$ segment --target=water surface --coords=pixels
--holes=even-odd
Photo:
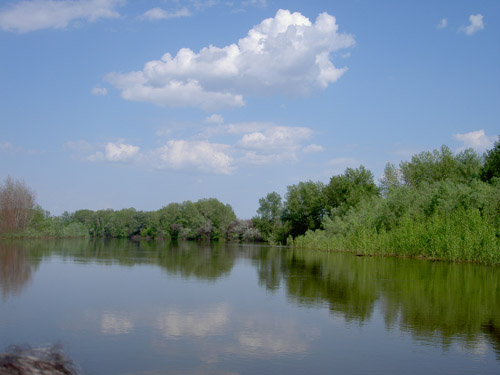
[[[466,264],[450,264],[408,259],[358,257],[348,254],[331,253],[253,245],[181,243],[111,240],[0,242],[0,349],[12,344],[37,346],[61,343],[68,354],[79,364],[83,374],[332,374],[500,374],[500,269]]]

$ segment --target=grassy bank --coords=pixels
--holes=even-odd
[[[403,218],[399,226],[390,231],[378,231],[374,228],[361,227],[353,228],[342,234],[332,234],[325,230],[309,231],[304,235],[289,241],[290,245],[305,248],[313,249],[349,251],[357,254],[411,257],[421,257],[430,259],[456,262],[465,261],[490,265],[500,265],[500,241],[495,235],[495,228],[483,218],[476,209],[464,210],[452,216],[447,216],[440,214],[421,220],[415,221],[408,217]]]
[[[329,250],[341,250],[366,255],[391,255],[407,257],[422,257],[431,259],[456,262],[464,261],[492,265],[500,265],[500,190],[498,184],[492,185],[477,181],[472,184],[458,184],[448,181],[444,181],[414,189],[401,187],[394,189],[385,197],[374,197],[349,210],[345,215],[326,217],[323,221],[323,229],[310,231],[289,241],[292,246]]]

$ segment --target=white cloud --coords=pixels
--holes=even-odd
[[[205,128],[201,136],[208,137],[213,137],[219,135],[239,135],[252,132],[256,132],[264,130],[273,128],[277,126],[276,124],[269,122],[246,122],[242,123],[233,123],[215,126],[216,127],[209,127]]]
[[[296,151],[300,146],[300,141],[309,138],[312,132],[311,129],[302,127],[292,127],[277,126],[264,130],[245,134],[238,143],[238,146],[245,149],[256,150],[265,150],[269,151],[282,150],[286,149]]]
[[[114,18],[119,17],[119,13],[114,9],[124,1],[120,0],[81,0],[71,1],[39,0],[21,1],[13,4],[9,7],[0,10],[0,28],[7,31],[11,31],[23,33],[37,30],[50,28],[57,29],[66,28],[73,20],[87,20],[90,22],[94,22],[101,18]]]
[[[323,147],[315,144],[303,144],[314,134],[310,128],[304,127],[279,126],[272,123],[249,122],[249,123],[232,124],[200,125],[201,132],[190,136],[185,135],[186,128],[176,130],[171,128],[162,130],[156,134],[161,141],[161,146],[154,148],[144,148],[126,143],[125,141],[109,142],[104,145],[93,145],[85,141],[65,142],[64,148],[73,152],[82,159],[95,162],[119,162],[126,163],[142,168],[168,170],[196,171],[206,173],[230,175],[242,165],[265,165],[297,160],[304,153],[323,151]],[[211,121],[223,121],[214,114],[208,117]],[[176,137],[177,133],[183,134],[181,138]],[[213,138],[222,139],[222,142],[213,140]]]
[[[279,9],[274,18],[265,19],[249,31],[246,37],[233,44],[220,48],[211,45],[202,49],[197,53],[188,48],[181,48],[173,58],[168,52],[161,59],[147,62],[142,70],[123,74],[115,73],[109,74],[106,79],[122,91],[122,97],[127,100],[152,102],[157,105],[180,107],[187,106],[206,108],[240,107],[244,104],[243,95],[253,94],[258,95],[280,94],[296,96],[307,95],[314,89],[324,89],[343,75],[348,68],[338,68],[333,65],[329,57],[330,53],[356,44],[352,35],[339,32],[335,17],[322,12],[313,23],[300,13]]]
[[[459,31],[463,32],[467,35],[472,35],[478,31],[484,29],[483,16],[484,15],[479,14],[475,15],[470,15],[469,18],[470,24],[466,26],[460,26]]]
[[[210,123],[214,123],[221,124],[224,122],[224,118],[221,115],[217,114],[212,114],[212,115],[205,118],[205,122]]]
[[[448,19],[444,18],[442,19],[441,19],[440,23],[435,27],[438,29],[443,29],[447,27],[447,20]]]
[[[495,136],[487,136],[482,128],[481,130],[473,131],[468,133],[460,134],[454,134],[454,138],[458,141],[463,143],[463,146],[458,150],[463,150],[468,148],[472,148],[477,151],[481,152],[492,147],[496,138]]]
[[[104,96],[108,94],[107,89],[105,88],[97,87],[93,87],[91,91],[92,94],[98,96]]]
[[[122,97],[127,100],[149,102],[161,106],[185,107],[190,106],[199,107],[207,110],[222,107],[240,107],[245,104],[241,95],[236,95],[226,92],[205,91],[196,80],[189,80],[186,82],[175,80],[170,81],[161,86],[150,86],[143,78],[140,74],[132,73],[131,76],[112,74],[107,76],[107,80],[122,90]]]
[[[99,151],[89,156],[87,160],[94,161],[124,162],[128,162],[136,160],[137,158],[141,156],[139,152],[140,148],[136,146],[128,144],[108,142],[105,147],[103,152]]]
[[[158,168],[163,169],[165,168],[170,169],[195,169],[204,172],[220,174],[232,174],[233,168],[232,163],[233,159],[227,152],[229,148],[228,145],[212,143],[207,141],[170,140],[163,146],[153,151],[150,156],[155,162]]]
[[[193,14],[185,7],[181,9],[174,11],[167,11],[158,7],[150,9],[143,14],[141,18],[148,20],[158,20],[176,18],[185,17],[189,17]]]
[[[276,125],[245,133],[236,144],[237,149],[244,152],[243,157],[239,160],[243,163],[261,165],[293,160],[297,160],[297,153],[302,147],[302,142],[311,137],[312,133],[311,129],[303,127],[293,127],[277,126]]]

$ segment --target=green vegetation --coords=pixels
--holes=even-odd
[[[255,228],[251,220],[238,220],[231,206],[223,203],[214,198],[208,199],[202,199],[196,202],[186,201],[182,203],[172,203],[156,211],[144,212],[131,208],[115,211],[111,209],[94,211],[85,209],[71,213],[65,212],[60,216],[52,216],[35,203],[34,194],[21,182],[7,178],[5,186],[0,188],[0,237],[21,238],[45,238],[96,237],[128,238],[138,236],[148,238],[160,238],[198,240],[217,240],[250,241],[261,240],[260,232]]]
[[[500,141],[496,141],[494,149],[487,151],[482,158],[470,148],[455,155],[446,145],[432,152],[423,152],[412,157],[411,161],[402,161],[398,167],[388,163],[379,186],[374,183],[373,174],[362,166],[356,169],[347,168],[343,175],[331,177],[329,184],[309,181],[289,186],[283,204],[277,192],[260,200],[260,208],[253,222],[267,240],[305,248],[348,251],[363,255],[392,255],[410,257],[422,257],[456,262],[465,261],[486,264],[500,264]],[[268,215],[270,202],[275,202],[273,215]]]

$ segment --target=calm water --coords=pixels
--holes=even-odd
[[[358,257],[351,255],[243,245],[179,243],[112,241],[72,241],[0,242],[0,349],[12,344],[37,346],[60,343],[67,354],[79,364],[83,374],[145,374],[447,374],[500,374],[500,269],[461,264],[454,265],[414,260]]]

